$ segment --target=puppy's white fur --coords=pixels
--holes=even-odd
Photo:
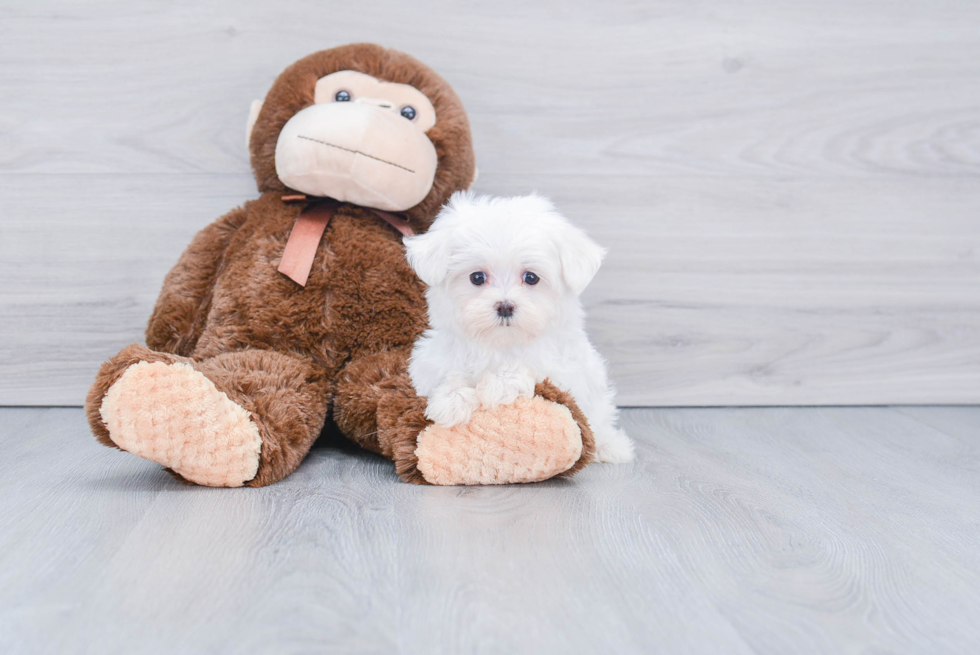
[[[499,198],[458,193],[451,198],[427,233],[406,239],[408,261],[426,285],[430,328],[415,344],[408,369],[416,391],[428,399],[427,416],[439,425],[451,426],[468,422],[474,409],[510,403],[522,396],[533,397],[535,383],[547,379],[572,394],[594,430],[598,460],[606,462],[632,461],[635,449],[629,437],[617,427],[617,412],[604,361],[589,341],[584,328],[585,315],[579,297],[599,268],[605,251],[557,212],[548,200],[538,196]],[[501,318],[496,308],[502,303],[513,304],[513,316]],[[472,273],[484,273],[486,282],[477,286],[471,281]],[[527,271],[539,276],[534,285],[524,281]]]

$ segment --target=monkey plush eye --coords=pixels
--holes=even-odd
[[[486,281],[486,274],[482,272],[475,272],[470,275],[470,280],[473,285],[478,286],[483,285]]]
[[[538,283],[540,279],[535,273],[529,271],[524,273],[523,278],[524,283],[530,285],[534,285]]]
[[[405,106],[400,110],[400,114],[404,117],[409,120],[414,120],[416,116],[416,111],[413,107],[409,106]]]
[[[346,102],[351,100],[351,95],[348,91],[344,90],[339,90],[335,95],[335,101],[340,102]]]

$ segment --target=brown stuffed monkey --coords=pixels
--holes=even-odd
[[[576,472],[593,459],[591,430],[572,398],[547,382],[538,385],[535,398],[475,413],[471,423],[446,430],[425,420],[425,399],[417,397],[406,373],[412,344],[426,327],[424,288],[405,260],[402,235],[424,231],[452,192],[468,188],[476,175],[468,120],[456,93],[434,71],[402,53],[365,43],[318,52],[290,66],[276,80],[263,103],[255,103],[249,121],[249,151],[260,195],[199,232],[166,278],[146,331],[146,346],[130,345],[101,366],[86,403],[87,418],[98,441],[161,464],[183,481],[210,486],[265,486],[281,479],[296,469],[329,420],[354,442],[393,461],[399,475],[408,483],[477,484],[537,481]]]

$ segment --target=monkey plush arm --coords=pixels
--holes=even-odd
[[[185,356],[191,355],[200,336],[210,306],[212,289],[226,249],[236,231],[247,218],[247,205],[233,210],[200,231],[165,278],[162,290],[146,329],[146,342],[151,349]]]

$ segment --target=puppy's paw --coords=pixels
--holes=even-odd
[[[596,449],[596,460],[604,463],[628,463],[635,459],[634,443],[622,429],[595,430],[594,434]]]
[[[522,366],[513,366],[502,368],[496,373],[485,374],[477,385],[476,392],[481,406],[485,408],[491,408],[501,405],[507,405],[513,403],[519,397],[531,398],[534,394],[535,380],[528,369]]]
[[[438,425],[445,427],[452,427],[456,425],[468,423],[474,410],[478,408],[480,404],[476,390],[470,387],[457,386],[452,388],[441,387],[435,390],[428,400],[425,416]]]

